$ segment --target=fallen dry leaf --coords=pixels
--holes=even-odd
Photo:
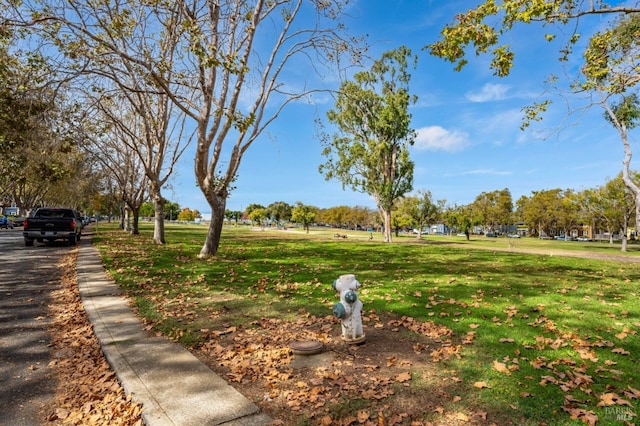
[[[588,360],[594,362],[598,362],[598,358],[593,350],[591,350],[584,348],[578,348],[577,351],[581,358],[581,359]]]
[[[617,395],[613,393],[605,393],[600,396],[600,402],[596,405],[599,406],[609,406],[616,405],[615,398],[616,400]]]
[[[365,410],[359,410],[357,416],[357,421],[360,423],[364,423],[368,421],[370,416],[369,412]]]
[[[628,401],[622,398],[618,395],[614,393],[605,393],[600,396],[600,400],[597,405],[598,406],[626,405],[632,407],[634,406]]]
[[[493,369],[494,369],[499,372],[509,375],[511,374],[511,371],[505,366],[507,365],[498,361],[494,360],[493,365]]]
[[[409,372],[403,372],[396,377],[396,381],[402,383],[406,382],[411,380],[411,373]]]
[[[630,353],[630,352],[622,348],[616,348],[611,351],[614,353],[618,353],[622,355],[629,355]]]
[[[580,408],[567,407],[563,407],[564,410],[569,413],[572,419],[579,420],[591,426],[595,426],[598,421],[598,416],[592,411],[588,411],[584,409]]]
[[[462,422],[466,422],[470,419],[469,418],[466,414],[461,412],[457,412],[456,415],[456,419],[462,421]]]
[[[333,422],[333,420],[331,416],[327,415],[320,419],[319,424],[323,426],[330,426]]]
[[[485,420],[487,419],[487,415],[488,413],[484,411],[479,410],[475,412],[475,415],[479,417],[483,420]]]
[[[630,386],[628,386],[628,393],[631,395],[632,399],[640,399],[640,390],[638,390]]]
[[[60,419],[65,423],[98,426],[142,426],[142,407],[133,401],[130,395],[126,395],[118,383],[113,372],[105,358],[85,312],[79,295],[76,270],[76,249],[62,259],[58,266],[62,272],[62,276],[59,289],[51,293],[54,300],[49,306],[50,314],[53,318],[50,329],[52,350],[63,355],[50,365],[58,378],[58,387],[56,391],[56,406],[46,418],[52,422]]]

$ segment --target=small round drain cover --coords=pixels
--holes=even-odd
[[[323,344],[318,341],[295,341],[290,343],[290,347],[294,354],[301,355],[311,355],[319,353],[323,350]]]

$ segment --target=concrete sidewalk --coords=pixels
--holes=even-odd
[[[127,393],[132,393],[135,400],[143,405],[143,420],[147,426],[254,425],[267,425],[272,421],[269,417],[259,412],[259,408],[233,388],[184,348],[164,338],[152,337],[145,332],[141,323],[134,314],[115,283],[107,278],[98,251],[86,237],[80,244],[77,265],[79,289],[84,306],[106,358]]]

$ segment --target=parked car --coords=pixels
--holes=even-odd
[[[518,234],[508,234],[508,237],[511,238],[520,238],[520,235]]]
[[[33,246],[34,240],[41,242],[45,240],[52,241],[62,239],[67,240],[70,245],[75,245],[80,241],[82,229],[81,215],[74,210],[65,208],[39,208],[29,217],[24,220],[23,227],[23,233],[24,241],[26,246]]]
[[[585,236],[580,236],[582,237],[578,237],[577,236],[576,241],[586,242],[593,241],[593,240]]]
[[[484,235],[487,237],[493,237],[493,238],[497,237],[497,234],[492,232],[488,232]]]

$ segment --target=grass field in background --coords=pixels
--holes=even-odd
[[[424,236],[419,242],[414,235],[402,235],[391,244],[383,244],[378,233],[371,242],[368,233],[320,228],[307,234],[300,230],[261,230],[245,227],[225,227],[218,256],[207,260],[196,259],[207,232],[205,225],[167,225],[167,245],[159,246],[151,244],[152,225],[142,224],[140,236],[131,236],[102,221],[93,238],[111,275],[135,302],[140,312],[157,330],[189,347],[202,343],[201,330],[219,327],[211,313],[225,309],[232,313],[224,321],[246,326],[263,317],[291,318],[301,307],[314,316],[327,316],[337,299],[331,284],[341,274],[354,273],[363,286],[359,292],[365,310],[435,322],[451,329],[462,349],[460,358],[441,362],[442,370],[455,371],[476,402],[508,417],[514,411],[532,424],[578,424],[597,414],[600,424],[620,425],[624,419],[633,423],[640,412],[640,336],[640,306],[639,301],[640,263],[561,256],[566,250],[640,257],[639,246],[631,245],[627,254],[621,254],[619,244],[496,238],[443,236]],[[538,250],[540,254],[520,253],[526,249]],[[348,238],[335,238],[335,233],[346,234]]]

